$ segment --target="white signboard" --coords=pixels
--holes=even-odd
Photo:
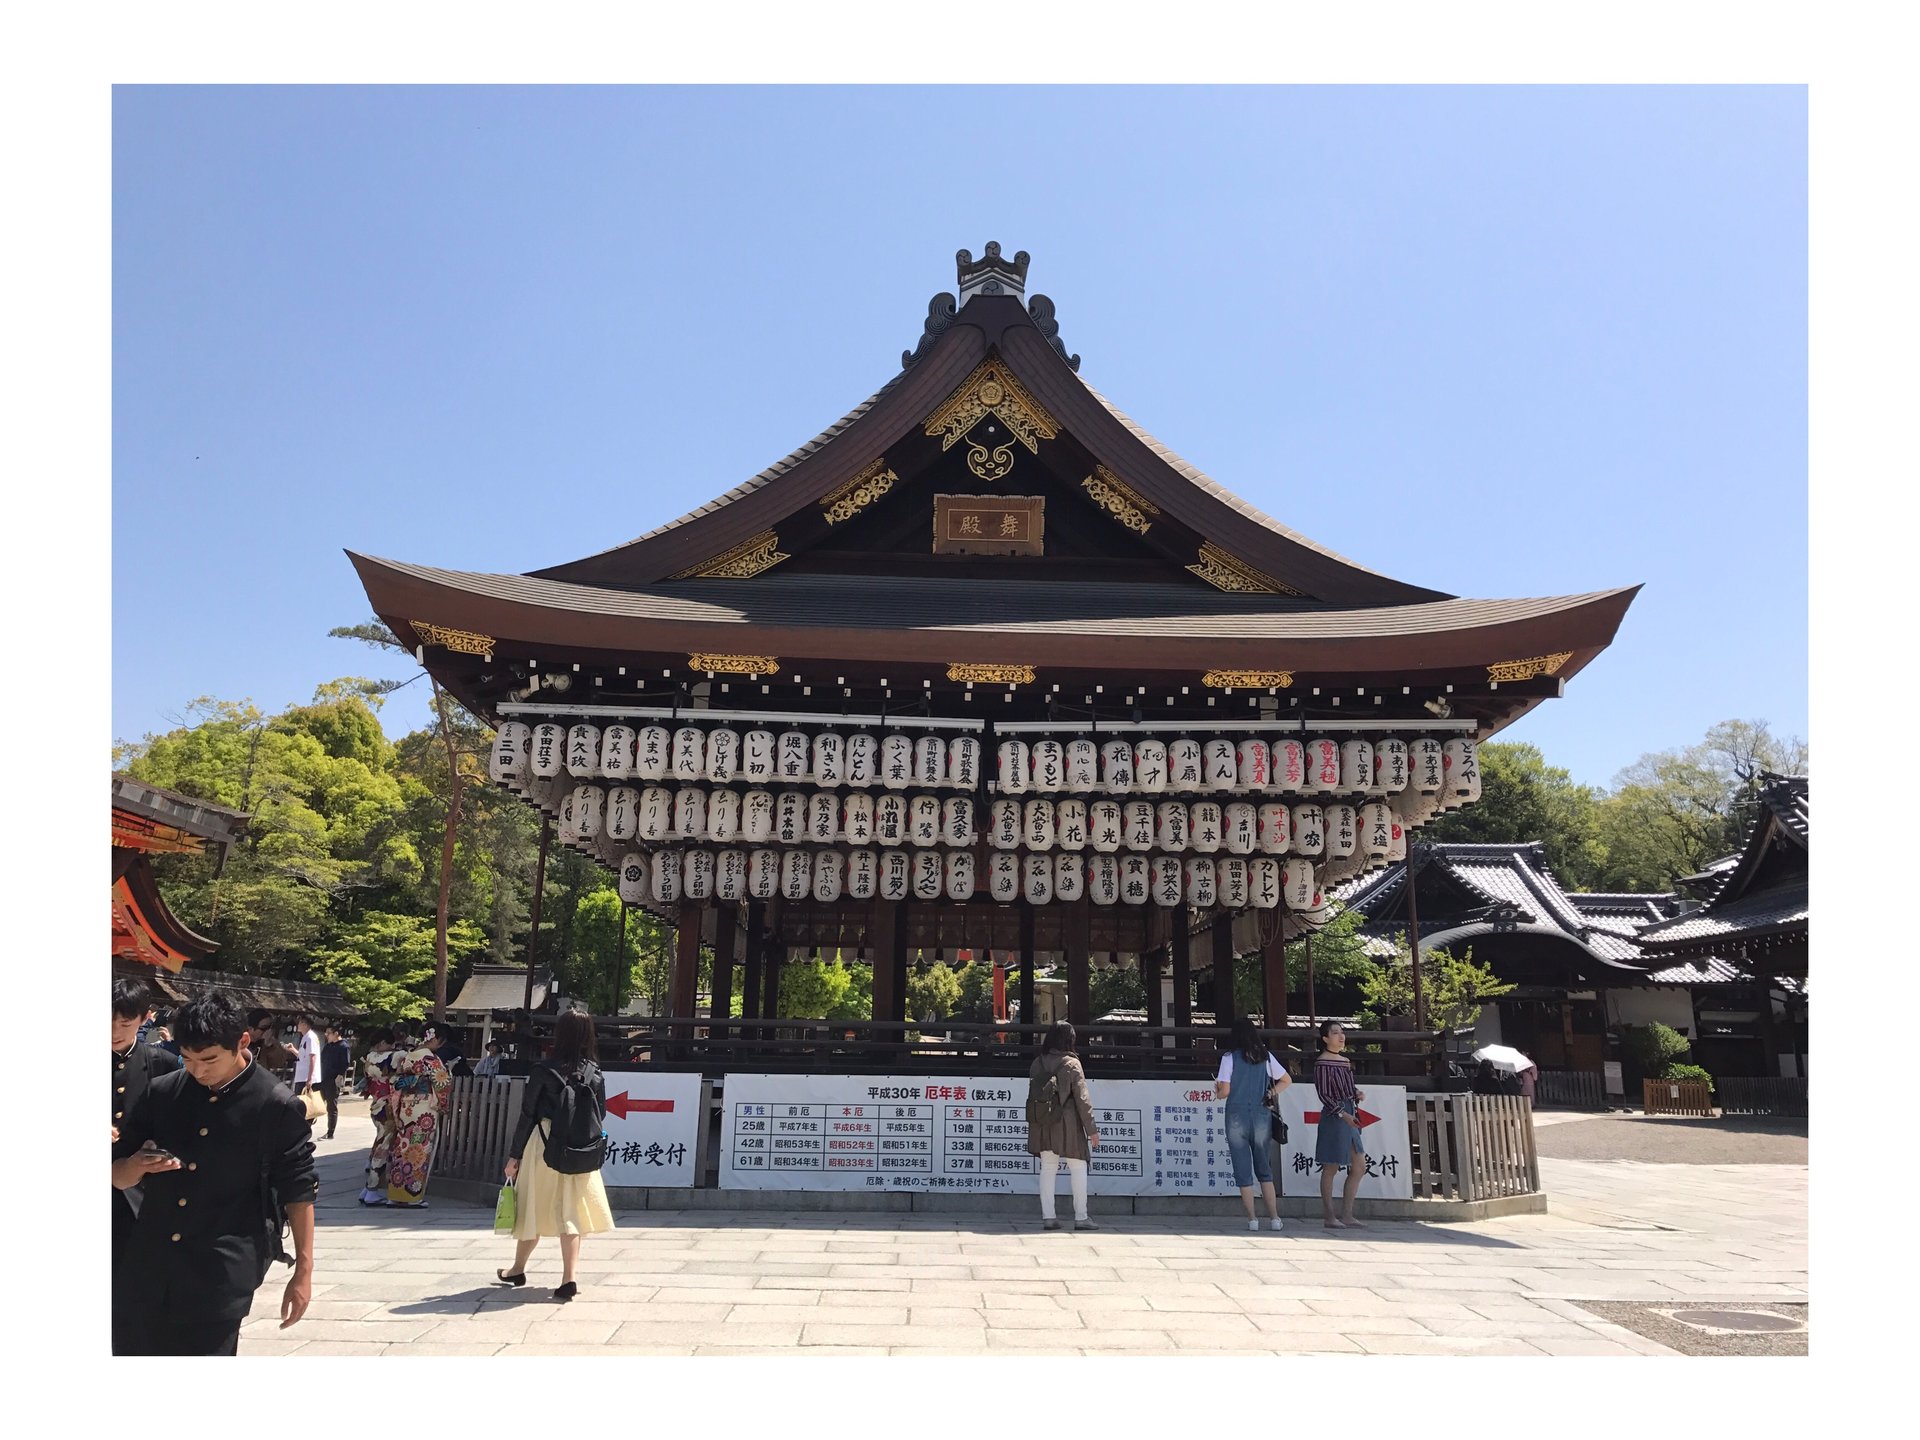
[[[723,1188],[809,1190],[909,1190],[1033,1194],[1038,1188],[1038,1161],[1026,1153],[1025,1077],[822,1076],[729,1074],[724,1081],[720,1181]],[[1102,1144],[1091,1152],[1090,1191],[1096,1194],[1233,1194],[1231,1165],[1224,1141],[1222,1110],[1209,1081],[1091,1081],[1088,1088]],[[1064,1194],[1069,1182],[1063,1166],[1057,1186]]]
[[[611,1186],[693,1187],[700,1159],[697,1155],[703,1080],[699,1073],[604,1072],[607,1101],[605,1128],[608,1139],[607,1157],[601,1172],[604,1183]]]
[[[1364,1097],[1358,1108],[1367,1172],[1358,1192],[1359,1198],[1412,1199],[1412,1177],[1405,1087],[1378,1084],[1357,1076]],[[1314,1160],[1320,1104],[1311,1082],[1296,1082],[1282,1092],[1282,1114],[1289,1131],[1288,1143],[1281,1149],[1278,1172],[1281,1193],[1290,1196],[1319,1195],[1321,1166]],[[1336,1178],[1335,1197],[1343,1195],[1347,1177],[1343,1174]]]

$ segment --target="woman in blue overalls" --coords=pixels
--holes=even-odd
[[[1260,1230],[1254,1202],[1254,1186],[1257,1179],[1268,1210],[1272,1230],[1282,1230],[1268,1148],[1272,1130],[1266,1099],[1270,1084],[1282,1090],[1291,1083],[1290,1076],[1261,1040],[1250,1018],[1240,1017],[1232,1025],[1227,1053],[1223,1055],[1216,1079],[1216,1097],[1225,1101],[1225,1128],[1232,1165],[1250,1230]]]

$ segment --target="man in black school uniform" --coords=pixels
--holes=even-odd
[[[156,1077],[180,1069],[180,1059],[138,1038],[140,1029],[152,1015],[150,991],[142,981],[117,978],[112,987],[112,1125],[117,1129],[123,1125],[126,1115]],[[132,1229],[142,1194],[137,1188],[112,1191],[111,1252],[116,1262]]]
[[[246,1019],[229,996],[213,991],[180,1007],[173,1023],[185,1068],[155,1080],[119,1123],[112,1169],[115,1189],[142,1186],[143,1204],[114,1272],[113,1350],[116,1355],[236,1355],[239,1329],[280,1245],[279,1210],[289,1222],[296,1254],[281,1306],[282,1330],[297,1322],[310,1304],[316,1184],[310,1128],[301,1103],[256,1061],[246,1045]]]
[[[320,1089],[326,1104],[328,1128],[324,1138],[333,1139],[337,1127],[339,1091],[343,1077],[347,1077],[350,1069],[350,1052],[338,1022],[328,1023],[325,1032],[326,1043],[321,1051]]]

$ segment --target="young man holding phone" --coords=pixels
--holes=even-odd
[[[283,1330],[300,1320],[311,1298],[316,1181],[310,1130],[301,1103],[249,1053],[245,1018],[229,996],[212,991],[177,1010],[174,1027],[185,1068],[156,1080],[119,1123],[111,1178],[118,1191],[140,1186],[145,1192],[140,1213],[114,1272],[113,1350],[116,1355],[236,1355],[239,1328],[280,1244],[279,1212],[285,1214],[294,1242],[293,1271],[281,1304]]]
[[[116,1130],[123,1124],[128,1111],[144,1096],[150,1084],[160,1076],[180,1069],[178,1057],[139,1039],[140,1029],[152,1015],[150,990],[142,981],[116,978],[112,987],[112,1123]],[[131,1232],[142,1195],[138,1187],[113,1191],[111,1253],[117,1261]]]

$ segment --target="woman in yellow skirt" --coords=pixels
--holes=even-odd
[[[577,1174],[554,1168],[547,1158],[551,1152],[568,1165],[563,1128],[570,1088],[575,1110],[591,1103],[602,1127],[605,1114],[605,1086],[597,1061],[597,1041],[591,1017],[575,1009],[559,1017],[553,1054],[533,1068],[510,1147],[504,1178],[516,1187],[515,1258],[511,1268],[495,1272],[503,1284],[525,1285],[527,1262],[542,1236],[559,1238],[563,1268],[562,1284],[553,1292],[555,1301],[569,1302],[578,1292],[575,1274],[582,1236],[615,1228],[601,1175],[596,1167]]]

